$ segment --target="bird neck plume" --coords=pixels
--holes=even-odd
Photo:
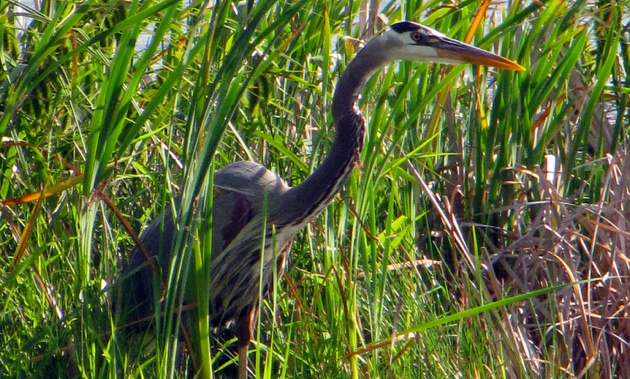
[[[359,111],[355,106],[359,93],[367,79],[381,66],[388,61],[377,54],[371,54],[366,47],[351,61],[337,83],[332,102],[332,113],[336,131],[333,147],[324,161],[304,182],[290,191],[294,195],[286,197],[291,200],[287,205],[293,212],[294,218],[290,221],[293,225],[302,226],[311,221],[329,204],[347,180],[351,171],[359,160],[364,141],[364,120]]]

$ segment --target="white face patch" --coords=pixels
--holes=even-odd
[[[404,45],[397,53],[397,59],[404,60],[422,62],[426,62],[428,61],[435,62],[438,57],[437,51],[432,47],[417,45]]]
[[[402,60],[421,62],[435,61],[438,57],[437,52],[433,47],[419,45],[411,38],[411,32],[399,33],[391,29],[388,29],[378,36],[379,43],[381,52],[387,56],[387,61]],[[424,33],[424,31],[420,29],[419,33]]]
[[[384,46],[399,45],[403,45],[407,43],[403,39],[405,35],[410,41],[409,33],[400,34],[391,29],[387,29],[377,37],[381,42]]]

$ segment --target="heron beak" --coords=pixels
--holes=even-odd
[[[462,42],[446,37],[434,37],[435,39],[431,45],[436,50],[437,56],[444,59],[462,63],[468,63],[486,66],[490,66],[509,70],[520,71],[524,71],[525,68],[513,61],[503,57]]]

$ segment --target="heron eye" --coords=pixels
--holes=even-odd
[[[419,42],[422,38],[422,34],[419,32],[412,32],[411,35],[412,40],[416,42]]]

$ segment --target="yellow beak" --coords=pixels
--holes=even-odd
[[[513,61],[498,55],[489,52],[476,47],[447,37],[436,37],[429,45],[436,50],[438,57],[449,60],[487,66],[497,67],[503,69],[519,71],[524,71],[525,68]]]

